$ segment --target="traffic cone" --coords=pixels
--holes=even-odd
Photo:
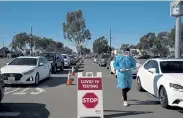
[[[72,67],[72,71],[71,74],[72,76],[75,75],[74,71],[74,67]]]
[[[70,70],[68,74],[67,85],[72,85],[72,81],[70,77]]]

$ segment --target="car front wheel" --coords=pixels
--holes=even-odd
[[[161,87],[159,93],[159,95],[160,103],[163,108],[168,108],[169,107],[168,102],[167,92],[166,91],[164,87]]]
[[[38,85],[39,83],[39,74],[37,73],[35,77],[35,85]]]

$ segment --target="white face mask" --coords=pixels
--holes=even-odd
[[[125,51],[125,56],[129,56],[130,54],[130,52],[129,51]]]

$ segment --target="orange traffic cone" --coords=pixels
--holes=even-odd
[[[71,74],[72,76],[75,75],[74,71],[74,67],[72,67],[72,71]]]
[[[68,74],[67,85],[72,85],[72,81],[70,77],[70,70]]]

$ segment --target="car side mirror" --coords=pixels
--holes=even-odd
[[[44,66],[44,64],[42,63],[40,63],[39,66]]]
[[[147,70],[149,71],[149,72],[153,74],[156,73],[156,69],[155,68],[151,68]]]

